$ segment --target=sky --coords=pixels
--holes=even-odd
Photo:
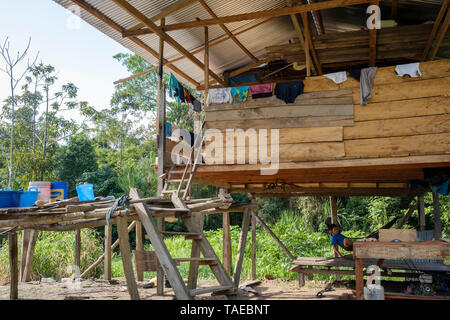
[[[129,76],[128,72],[120,63],[113,59],[114,55],[121,52],[130,53],[130,51],[82,20],[78,19],[69,11],[51,0],[0,0],[0,41],[3,45],[5,38],[9,36],[11,52],[23,51],[31,37],[30,52],[29,56],[32,61],[39,51],[38,61],[53,65],[58,73],[59,80],[57,87],[65,83],[72,82],[79,88],[79,101],[87,101],[98,110],[108,108],[110,99],[114,91],[113,81]],[[8,77],[0,71],[0,102],[10,95]],[[4,63],[0,60],[0,67],[4,68]]]

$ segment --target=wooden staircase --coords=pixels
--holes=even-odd
[[[209,293],[216,295],[224,295],[231,299],[238,299],[242,298],[236,286],[231,278],[226,271],[209,242],[203,234],[203,228],[199,223],[196,215],[201,213],[192,213],[183,200],[178,197],[178,193],[172,192],[171,201],[175,208],[166,212],[173,212],[174,217],[176,213],[183,221],[189,232],[171,232],[159,231],[154,221],[155,215],[149,206],[144,203],[135,203],[134,207],[142,223],[151,242],[160,264],[178,300],[192,300],[198,295]],[[193,288],[189,289],[184,282],[176,266],[185,262],[193,263],[197,265],[208,265],[211,269],[213,273],[220,285],[206,288]],[[193,253],[191,257],[181,257],[173,258],[168,250],[163,240],[165,235],[180,235],[185,236],[185,239],[193,241]],[[137,189],[131,189],[130,195],[133,200],[139,200],[141,197]],[[201,252],[204,257],[199,257]]]

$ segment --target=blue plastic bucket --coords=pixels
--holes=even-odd
[[[21,195],[20,196],[19,207],[30,207],[34,205],[37,200],[39,192],[38,188],[29,188],[29,190],[27,191],[23,191]]]
[[[20,197],[23,191],[22,191],[1,190],[0,191],[0,208],[4,208],[19,207]]]
[[[68,183],[66,182],[51,182],[51,194],[50,192],[51,198],[51,202],[55,202],[57,200],[62,200],[67,199],[68,185]]]
[[[93,184],[83,184],[85,185],[80,185],[76,187],[77,194],[79,199],[79,201],[91,201],[95,200],[94,192],[93,188]]]

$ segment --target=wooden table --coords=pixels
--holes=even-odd
[[[356,300],[362,300],[363,298],[364,283],[363,276],[363,259],[422,259],[441,260],[450,259],[450,243],[442,241],[424,241],[422,242],[355,242],[353,247],[355,251],[353,251],[355,263],[356,298]]]

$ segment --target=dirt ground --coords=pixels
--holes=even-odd
[[[19,283],[19,299],[34,300],[129,300],[129,296],[124,278],[116,278],[111,281],[90,279],[80,282],[78,287],[71,284],[61,282],[47,283],[30,282],[28,283]],[[343,285],[339,285],[333,286],[334,291],[330,291],[324,292],[322,298],[318,298],[316,294],[327,286],[327,282],[308,281],[304,287],[299,288],[297,281],[279,279],[269,280],[263,279],[260,284],[252,287],[258,292],[256,294],[241,290],[242,295],[244,299],[253,300],[319,300],[343,300],[353,299],[352,292]],[[174,300],[175,296],[172,289],[166,288],[163,296],[156,295],[156,288],[145,288],[146,281],[142,282],[138,282],[138,287],[140,298],[144,300]],[[9,299],[9,285],[4,285],[0,287],[0,300],[5,300]],[[218,285],[216,281],[199,281],[199,287],[205,287]],[[205,294],[202,298],[207,299],[211,299],[211,294]],[[220,300],[221,296],[216,297]]]

